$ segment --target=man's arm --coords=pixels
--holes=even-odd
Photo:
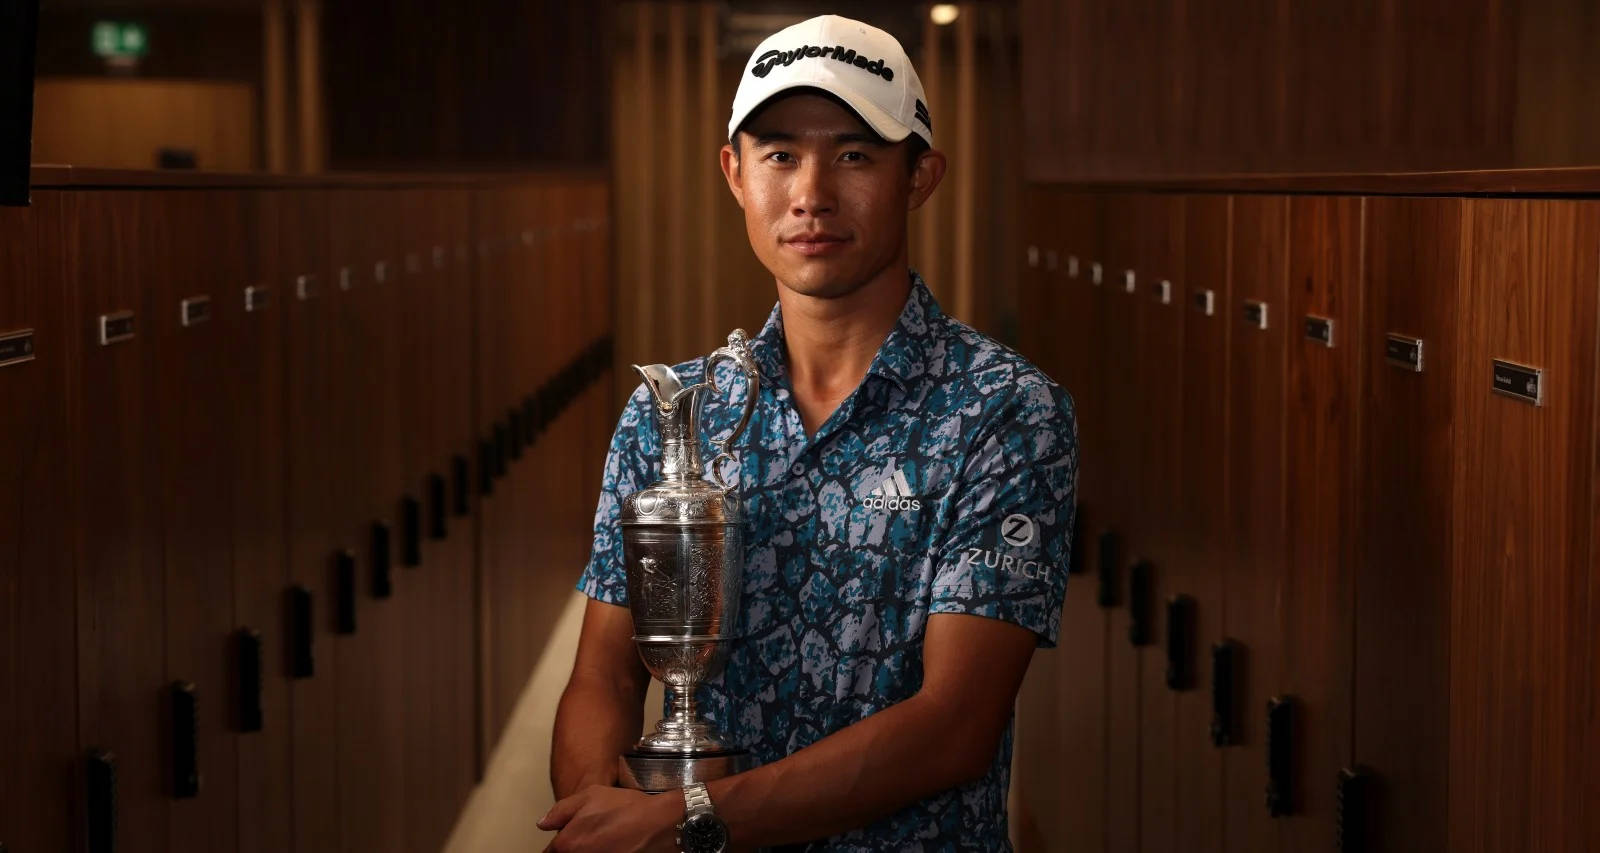
[[[725,819],[737,847],[776,845],[818,839],[859,827],[936,793],[981,778],[991,766],[1038,638],[1032,631],[1013,624],[977,616],[941,613],[930,616],[924,640],[924,681],[920,690],[908,699],[845,728],[777,762],[708,785],[717,813]]]
[[[641,730],[643,705],[649,678],[632,639],[633,627],[629,608],[590,599],[586,608],[573,670],[559,705],[554,726],[550,779],[558,801],[591,785],[611,786],[618,780],[618,756],[638,739]]]
[[[728,823],[734,847],[745,848],[814,840],[859,827],[933,794],[982,777],[989,767],[1011,715],[1015,699],[1038,638],[1034,632],[1011,623],[972,615],[940,613],[930,616],[924,639],[924,684],[916,694],[779,761],[709,784],[709,793],[719,815]],[[553,851],[607,851],[619,849],[671,849],[672,826],[684,816],[681,791],[652,797],[631,792],[590,788],[558,803],[540,824],[543,829],[561,829]]]

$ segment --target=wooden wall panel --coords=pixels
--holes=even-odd
[[[59,280],[64,259],[62,224],[64,198],[58,192],[34,191],[32,208],[0,208],[0,292],[0,335],[33,328],[36,359],[0,368],[0,448],[0,541],[7,543],[5,557],[0,559],[0,696],[0,796],[0,839],[14,850],[68,850],[76,843],[76,810],[80,789],[77,721],[76,628],[74,619],[74,561],[70,525],[73,496],[70,469],[60,464],[69,459],[68,404],[83,326],[73,309],[75,293]]]
[[[1595,401],[1594,363],[1600,210],[1585,202],[1473,199],[1464,203],[1460,322],[1461,328],[1455,506],[1457,529],[1450,639],[1450,847],[1457,850],[1576,849],[1585,843],[1578,835],[1579,814],[1592,806],[1592,797],[1571,787],[1589,714],[1576,700],[1593,688],[1571,640],[1596,630],[1585,603],[1589,573],[1571,569],[1591,552],[1592,516],[1592,429]],[[1490,359],[1506,359],[1544,369],[1544,404],[1539,407],[1490,393]]]
[[[1281,603],[1284,585],[1284,429],[1286,341],[1295,324],[1286,314],[1288,203],[1284,197],[1235,197],[1231,254],[1233,303],[1217,308],[1235,328],[1229,353],[1229,445],[1228,570],[1224,596],[1224,633],[1242,646],[1235,667],[1236,744],[1223,756],[1226,849],[1243,853],[1279,849],[1281,833],[1262,802],[1266,784],[1265,718],[1268,700],[1281,690],[1284,666]],[[1244,300],[1266,303],[1268,327],[1260,330],[1246,321]]]
[[[209,194],[212,218],[240,217],[239,232],[230,227],[217,250],[224,268],[218,276],[216,302],[220,334],[232,342],[234,357],[230,370],[228,405],[237,450],[230,467],[236,625],[259,632],[262,645],[262,730],[239,734],[237,741],[239,853],[271,853],[292,849],[290,704],[283,597],[287,582],[287,552],[285,542],[286,433],[285,407],[284,322],[292,296],[278,248],[282,223],[262,193],[234,194]],[[242,311],[245,287],[266,288],[266,301],[257,311]]]
[[[1370,805],[1372,850],[1390,852],[1447,848],[1448,739],[1453,711],[1449,705],[1451,565],[1456,524],[1445,496],[1453,494],[1458,426],[1453,416],[1458,371],[1456,317],[1462,201],[1455,199],[1374,198],[1366,200],[1365,278],[1368,330],[1360,345],[1369,349],[1362,409],[1367,434],[1362,469],[1361,551],[1353,566],[1355,593],[1354,761],[1375,773]],[[1388,333],[1424,340],[1422,372],[1390,364],[1381,354]],[[1400,708],[1427,709],[1423,714],[1396,714]]]
[[[1222,853],[1222,754],[1211,741],[1211,645],[1223,636],[1223,598],[1227,567],[1228,447],[1229,384],[1228,357],[1232,336],[1239,334],[1228,310],[1234,304],[1229,276],[1232,200],[1225,196],[1190,197],[1186,206],[1183,274],[1175,295],[1186,314],[1180,373],[1184,389],[1181,435],[1178,440],[1179,493],[1173,537],[1178,554],[1164,572],[1168,593],[1186,596],[1193,601],[1189,687],[1176,695],[1174,749],[1176,759],[1174,833],[1184,849],[1198,853]],[[1196,302],[1210,292],[1211,314]]]
[[[1288,350],[1284,453],[1287,506],[1282,610],[1284,615],[1282,690],[1296,698],[1288,816],[1283,827],[1285,850],[1314,849],[1337,835],[1336,778],[1351,759],[1354,588],[1350,568],[1357,558],[1358,529],[1363,360],[1373,347],[1365,330],[1361,283],[1363,199],[1298,197],[1290,202],[1289,284],[1283,320]],[[1332,322],[1331,346],[1309,336],[1310,316]]]
[[[224,304],[220,289],[229,279],[209,255],[210,248],[233,237],[225,229],[242,225],[212,210],[204,192],[150,192],[130,197],[139,202],[140,254],[135,268],[138,288],[149,296],[149,316],[145,323],[153,359],[151,422],[157,444],[156,464],[163,486],[158,507],[165,575],[165,664],[168,684],[192,683],[197,701],[196,764],[200,775],[198,795],[171,798],[170,850],[210,851],[234,845],[238,836],[237,759],[231,701],[236,663],[230,655],[234,616],[229,460],[236,456],[233,432],[216,428],[216,401],[226,394],[228,344],[218,314],[243,310],[233,299]],[[208,319],[185,324],[183,302],[195,298],[210,299]],[[176,767],[168,767],[167,791],[183,783]],[[174,700],[164,696],[165,709]]]
[[[77,575],[79,741],[85,748],[109,750],[117,756],[116,832],[119,851],[169,851],[169,760],[165,739],[164,579],[160,527],[164,473],[157,465],[159,442],[154,430],[153,335],[156,326],[152,293],[141,288],[138,272],[147,258],[141,250],[151,206],[139,193],[74,192],[69,196],[65,214],[75,226],[68,235],[66,281],[76,294],[77,315],[69,321],[87,330],[77,341],[70,427],[77,464],[71,469],[77,504],[72,536]],[[97,317],[121,311],[134,311],[135,338],[107,346],[99,345]]]

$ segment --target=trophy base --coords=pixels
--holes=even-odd
[[[659,793],[677,789],[695,782],[706,782],[743,772],[752,766],[748,750],[737,749],[712,752],[679,754],[630,751],[619,758],[620,775],[619,786],[651,793]]]

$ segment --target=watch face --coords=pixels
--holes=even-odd
[[[725,849],[728,839],[727,829],[722,820],[713,814],[701,814],[690,818],[684,823],[680,832],[683,850],[687,853],[720,853]]]

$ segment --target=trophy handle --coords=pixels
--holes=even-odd
[[[725,439],[710,441],[718,451],[708,464],[709,476],[723,491],[730,491],[734,485],[723,481],[718,464],[725,458],[731,461],[733,457],[729,450],[732,444],[748,425],[758,401],[759,373],[749,346],[747,335],[743,329],[736,329],[728,335],[728,345],[718,349],[706,357],[704,364],[705,382],[714,393],[723,393],[716,383],[714,367],[721,361],[730,361],[745,374],[748,383],[747,392],[742,415]]]

